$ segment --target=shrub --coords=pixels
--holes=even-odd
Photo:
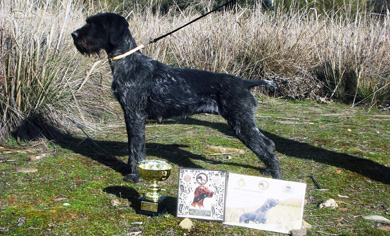
[[[39,124],[44,120],[48,122],[58,123],[65,115],[64,111],[80,112],[77,108],[74,91],[79,85],[81,76],[78,71],[80,66],[71,42],[70,31],[69,27],[73,27],[73,21],[80,17],[80,11],[73,8],[71,1],[64,1],[59,4],[60,0],[54,3],[35,1],[12,0],[1,3],[0,30],[1,37],[0,44],[0,59],[1,63],[0,72],[1,81],[0,92],[0,139],[13,133],[20,138],[26,138],[38,136],[39,131],[43,133],[49,130],[44,130],[45,125]],[[26,129],[17,129],[23,124]]]

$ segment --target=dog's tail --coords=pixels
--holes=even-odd
[[[245,80],[246,85],[248,89],[249,89],[256,86],[275,87],[277,86],[277,83],[273,81],[261,80]]]

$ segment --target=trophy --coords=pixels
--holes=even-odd
[[[148,190],[140,200],[140,208],[136,213],[154,216],[159,216],[163,214],[166,210],[166,205],[164,202],[166,196],[161,196],[161,189],[156,182],[166,180],[170,176],[172,165],[171,165],[164,161],[154,160],[146,160],[138,163],[138,166],[140,175],[144,180],[153,182],[148,186]]]

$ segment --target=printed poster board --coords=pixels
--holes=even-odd
[[[282,233],[288,233],[293,229],[301,229],[303,213],[306,184],[302,183],[278,180],[274,179],[234,174],[230,173],[229,175],[225,214],[225,224],[233,225]]]

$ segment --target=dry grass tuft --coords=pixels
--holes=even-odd
[[[390,100],[389,73],[390,67],[389,63],[390,55],[385,51],[390,45],[388,18],[379,19],[364,12],[348,16],[339,14],[327,15],[321,15],[314,9],[306,9],[299,11],[291,11],[287,13],[281,11],[269,12],[263,12],[261,8],[251,9],[242,8],[235,12],[222,12],[201,20],[147,49],[146,53],[169,64],[214,71],[232,73],[250,79],[262,78],[268,74],[284,77],[293,77],[299,75],[311,75],[314,81],[319,80],[325,83],[325,91],[330,99],[338,99],[355,104],[362,102],[369,103],[383,103]],[[188,8],[179,15],[170,14],[162,16],[145,13],[132,12],[128,17],[134,36],[139,43],[169,31],[196,17],[197,13],[192,8]]]
[[[77,92],[88,66],[76,52],[72,44],[70,33],[79,22],[84,21],[85,17],[81,7],[71,1],[56,1],[56,3],[35,1],[12,0],[12,1],[1,1],[0,26],[0,59],[1,63],[0,72],[1,81],[0,94],[0,138],[12,134],[19,138],[26,139],[38,137],[43,133],[48,133],[42,122],[47,122],[53,125],[59,124],[64,128],[71,127],[78,123],[90,124],[87,121],[96,114],[88,114],[88,110],[96,110],[96,106],[89,109],[85,105],[101,96],[96,92],[97,88],[92,84],[85,86],[88,90],[88,95],[84,97],[83,91]],[[90,99],[79,99],[82,97]]]

